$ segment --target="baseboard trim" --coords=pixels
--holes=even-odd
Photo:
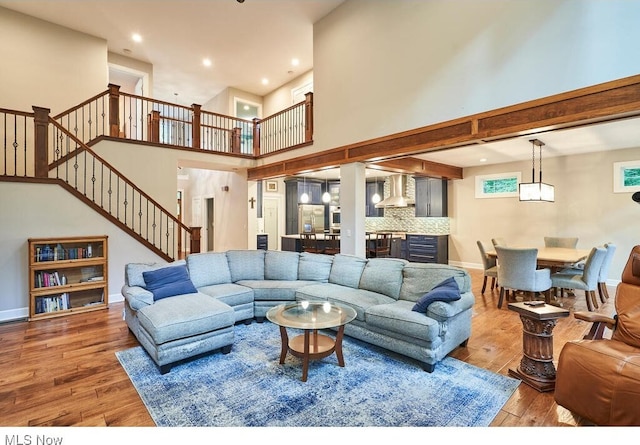
[[[28,306],[23,308],[18,308],[4,311],[0,311],[0,323],[20,321],[27,320],[29,315]]]

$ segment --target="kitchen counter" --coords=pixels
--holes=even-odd
[[[338,239],[340,238],[340,233],[329,234],[321,233],[316,233],[317,240],[325,240],[329,237],[325,235],[337,235]],[[389,233],[387,232],[366,232],[366,239],[377,239],[377,233]],[[282,238],[295,239],[301,239],[301,234],[292,234],[288,235],[282,235]],[[405,239],[405,234],[398,232],[396,233],[392,233],[392,238],[398,238]]]

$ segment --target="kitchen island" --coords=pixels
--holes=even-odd
[[[406,259],[413,262],[422,262],[448,264],[448,235],[438,235],[418,233],[412,233],[397,231],[391,231],[392,235],[391,252],[391,257]],[[301,234],[290,234],[281,237],[281,250],[288,251],[302,252]],[[367,232],[364,243],[375,242],[379,233],[390,233],[381,231],[379,232]],[[316,236],[320,248],[324,248],[327,244],[327,236],[323,233],[317,233]],[[330,234],[339,238],[339,234],[331,234]]]

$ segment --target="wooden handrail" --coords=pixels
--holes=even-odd
[[[107,90],[101,93],[100,93],[71,108],[64,111],[53,117],[53,119],[59,119],[64,116],[73,112],[97,100],[104,96],[109,94],[109,90]],[[119,93],[122,94],[124,93]]]
[[[112,165],[107,161],[96,153],[89,147],[72,134],[66,129],[50,117],[50,123],[80,146],[82,148],[74,150],[75,156],[76,156],[85,151],[89,153],[101,163],[112,171],[134,190],[151,203],[166,214],[171,220],[181,228],[189,232],[192,229],[181,222],[160,204],[129,180]]]

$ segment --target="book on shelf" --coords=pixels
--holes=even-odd
[[[53,296],[39,297],[36,300],[36,314],[55,312],[63,310],[67,310],[71,308],[69,294],[64,292],[63,294]]]

